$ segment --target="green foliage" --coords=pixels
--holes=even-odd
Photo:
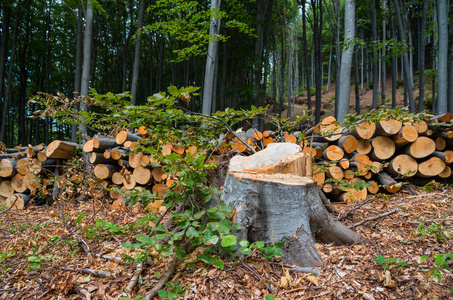
[[[419,226],[417,227],[416,232],[424,236],[430,237],[436,240],[437,242],[442,243],[452,238],[450,236],[448,233],[449,229],[440,224],[434,223],[432,225],[428,226],[423,223],[425,222],[420,222]]]
[[[376,259],[374,261],[378,264],[382,265],[384,269],[388,269],[392,263],[399,265],[400,267],[404,267],[408,265],[405,261],[394,258],[391,258],[385,259],[385,257],[381,255],[378,255]]]
[[[186,291],[184,287],[179,285],[177,280],[173,283],[168,281],[165,285],[171,289],[169,291],[161,290],[158,291],[158,295],[164,300],[174,300],[182,298],[185,295]]]

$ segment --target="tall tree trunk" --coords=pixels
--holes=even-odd
[[[446,113],[448,110],[447,91],[448,83],[447,79],[448,59],[448,11],[447,0],[438,0],[437,6],[438,8],[438,62],[438,78],[437,109],[437,113],[440,114]]]
[[[335,60],[335,104],[335,116],[338,116],[339,94],[339,84],[341,65],[340,39],[340,31],[341,17],[340,0],[334,0],[333,3],[337,21],[336,23],[335,40],[335,55],[336,53]]]
[[[137,32],[137,33],[134,58],[133,73],[132,81],[131,94],[132,98],[131,99],[131,105],[135,105],[137,101],[136,97],[137,95],[137,86],[139,78],[139,67],[140,57],[141,37],[141,33]],[[145,0],[140,0],[140,5],[138,14],[137,29],[139,30],[141,29],[143,25],[143,21],[145,5]]]
[[[394,50],[393,52],[391,62],[392,83],[392,108],[396,108],[396,92],[397,88],[396,84],[397,76],[397,60],[396,55]],[[390,18],[390,22],[391,32],[392,37],[396,39],[396,35],[394,27],[395,27],[394,23],[393,18]]]
[[[1,38],[0,59],[0,105],[3,98],[3,93],[5,73],[6,60],[8,56],[9,29],[11,13],[11,7],[5,3],[3,6],[3,15],[2,34]]]
[[[305,1],[306,0],[302,1],[302,10],[303,32],[303,44],[304,60],[306,80],[307,100],[307,108],[309,112],[309,116],[313,114],[313,110],[311,98],[311,87],[310,82],[311,84],[310,70],[309,55],[307,47],[306,23],[306,14]]]
[[[423,111],[424,102],[425,84],[425,44],[426,18],[429,0],[423,0],[423,6],[422,15],[420,25],[420,30],[419,39],[420,43],[419,54],[419,67],[418,65],[419,73],[419,97],[418,110],[419,112]]]
[[[229,54],[230,42],[226,41],[223,45],[223,49],[222,74],[220,91],[220,95],[219,95],[221,103],[220,108],[221,110],[225,110],[226,106],[225,92],[226,88],[227,80],[227,71],[228,63],[227,65]]]
[[[381,101],[381,105],[384,106],[386,105],[386,77],[386,49],[386,45],[385,47],[386,41],[386,18],[384,18],[382,23],[383,35],[383,41],[382,58],[382,78],[383,76],[382,84]],[[383,0],[383,11],[386,12],[386,0]]]
[[[413,81],[412,79],[412,75],[410,71],[410,67],[409,60],[407,52],[404,52],[403,58],[404,64],[405,84],[409,86],[407,86],[407,92],[409,100],[409,109],[411,112],[415,112],[415,104],[413,94],[413,90],[412,85]],[[401,39],[404,43],[406,40],[406,34],[403,22],[403,17],[401,9],[401,4],[399,0],[393,0],[393,2],[397,19],[398,29]]]
[[[81,88],[82,61],[83,49],[83,26],[82,21],[83,15],[83,11],[81,7],[78,8],[77,25],[76,48],[76,61],[75,68],[74,91],[74,97],[80,96]],[[71,141],[75,143],[77,139],[77,125],[73,124],[71,130]],[[79,109],[78,103],[73,109]]]
[[[211,20],[209,33],[213,40],[209,43],[206,64],[204,82],[203,93],[202,114],[206,115],[210,115],[212,109],[213,97],[212,99],[213,94],[215,66],[215,60],[217,56],[218,46],[217,36],[219,32],[219,19],[215,17],[216,10],[220,9],[221,0],[211,0],[211,11],[213,15]]]
[[[26,116],[27,114],[25,109],[27,101],[27,86],[29,74],[27,67],[27,63],[26,59],[28,51],[29,40],[30,32],[30,19],[31,18],[27,17],[26,24],[26,34],[22,44],[19,48],[19,63],[20,75],[19,79],[20,85],[19,91],[18,122],[18,143],[21,145],[27,145],[26,122]]]
[[[17,6],[15,17],[15,22],[13,30],[13,36],[9,66],[7,79],[7,83],[5,91],[2,118],[0,132],[0,142],[4,142],[6,145],[6,135],[5,137],[6,130],[6,126],[8,115],[8,104],[12,86],[12,80],[14,64],[16,49],[18,32],[21,18],[23,12],[21,2]]]
[[[337,120],[343,121],[345,117],[349,112],[350,86],[350,81],[352,62],[354,48],[351,43],[355,38],[355,0],[345,0],[345,34],[344,38],[345,44],[341,61],[340,85],[339,106]]]
[[[371,0],[371,27],[373,44],[372,45],[372,57],[373,61],[372,66],[373,78],[373,82],[372,105],[372,109],[377,109],[377,103],[378,81],[378,56],[376,46],[377,46],[377,42],[376,17],[376,0]]]
[[[91,46],[93,29],[93,9],[92,5],[91,0],[87,0],[86,20],[84,36],[83,55],[83,60],[81,80],[81,97],[87,97],[89,93],[90,75],[91,50]],[[86,123],[85,125],[83,119],[82,122],[79,126],[80,131],[83,133],[88,133],[88,129]],[[80,110],[84,111],[88,111],[88,107],[85,103],[81,102],[80,105]]]
[[[318,1],[312,0],[311,3],[313,14],[313,30],[315,55],[315,78],[316,96],[316,100],[315,107],[316,105],[315,114],[315,123],[319,123],[321,114],[321,93],[322,83],[321,79],[322,57],[322,23],[323,18],[322,7],[322,0]]]
[[[449,63],[448,82],[448,104],[449,112],[453,112],[453,39],[449,39],[450,48],[449,51]],[[453,9],[450,9],[450,15],[449,32],[453,32]]]

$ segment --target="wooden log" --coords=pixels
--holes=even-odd
[[[176,153],[180,155],[183,155],[185,153],[185,149],[182,147],[178,145],[174,144],[172,144],[171,147],[172,152]]]
[[[379,186],[377,182],[373,180],[369,180],[371,181],[367,181],[368,188],[367,186],[368,193],[373,194],[377,194],[379,191]]]
[[[357,169],[358,175],[361,176],[365,175],[369,170],[370,169],[369,166],[371,162],[368,156],[363,154],[361,154],[355,153],[351,158],[351,160],[350,165],[356,167]]]
[[[0,207],[6,207],[6,201],[7,197],[4,197],[0,195]]]
[[[125,141],[137,141],[141,138],[140,136],[129,132],[124,130],[121,130],[116,136],[115,140],[118,145],[122,145]]]
[[[111,164],[116,162],[114,159],[110,158],[106,158],[104,157],[104,153],[95,152],[91,152],[89,156],[89,162],[92,164]]]
[[[116,141],[116,139],[105,136],[97,135],[93,138],[93,150],[100,152],[104,151],[106,149],[118,147],[119,145]]]
[[[133,153],[129,154],[129,165],[133,168],[139,168],[137,167],[141,166],[141,160],[143,156],[143,153],[141,152],[137,152],[139,153]]]
[[[394,155],[396,149],[395,144],[392,139],[386,136],[379,136],[372,139],[371,142],[373,149],[369,155],[370,159],[379,161],[383,161],[388,159]]]
[[[9,177],[13,177],[17,172],[16,165],[17,167],[17,161],[11,158],[4,158],[0,160],[0,177],[9,178]]]
[[[124,198],[125,196],[125,194],[120,192],[114,191],[115,190],[110,189],[109,193],[109,195],[111,199],[115,199]],[[121,188],[121,186],[114,186],[114,187],[119,188]],[[111,188],[113,187],[111,187],[110,187]]]
[[[159,197],[164,197],[164,195],[171,192],[171,189],[169,188],[164,184],[162,184],[158,183],[158,184],[153,185],[152,190],[153,194],[155,194]]]
[[[364,121],[360,121],[355,128],[350,131],[350,134],[357,138],[363,139],[366,140],[370,139],[375,133],[376,128],[376,124],[372,122]]]
[[[127,160],[120,159],[116,161],[119,166],[127,169],[131,168],[130,164],[128,160]]]
[[[453,130],[449,130],[447,131],[443,131],[439,132],[438,130],[437,135],[439,136],[449,140],[453,139]]]
[[[345,193],[343,193],[340,197],[341,200],[346,202],[349,203],[361,202],[367,198],[368,192],[367,188],[364,184],[363,187],[357,190],[353,183],[359,183],[361,182],[366,183],[361,179],[356,177],[356,178],[351,179],[348,184],[353,185],[350,187],[345,189]]]
[[[163,171],[161,167],[157,167],[152,169],[152,175],[155,181],[159,183],[163,181],[166,177],[166,175]]]
[[[167,144],[162,145],[162,149],[161,151],[163,156],[166,156],[171,154],[172,152],[172,145],[171,143],[167,143]]]
[[[371,144],[369,140],[359,139],[358,139],[357,143],[356,152],[362,154],[368,154],[371,152],[372,148]]]
[[[286,136],[284,140],[287,143],[292,143],[296,144],[297,142],[297,137],[291,134],[290,134]]]
[[[451,172],[452,174],[451,168],[449,166],[445,166],[444,170],[440,173],[437,175],[441,178],[447,178],[451,177]]]
[[[111,164],[96,164],[94,168],[94,174],[97,178],[102,179],[109,179],[112,177],[113,173],[118,171],[119,169],[119,167],[115,165]]]
[[[22,175],[26,175],[32,171],[36,174],[40,173],[41,169],[41,163],[38,159],[34,158],[29,159],[27,158],[22,158],[17,161],[17,163],[16,168],[18,173]]]
[[[232,141],[231,148],[240,152],[245,152],[247,149],[246,143],[246,139],[247,139],[244,133],[240,133],[242,134],[235,134],[239,137],[235,137]]]
[[[344,157],[344,153],[343,149],[335,145],[331,145],[325,149],[323,153],[322,157],[328,160],[335,161],[337,161]]]
[[[118,160],[124,157],[127,157],[130,151],[129,149],[121,147],[117,147],[119,148],[113,148],[110,152],[110,157],[115,160]]]
[[[28,189],[28,185],[24,179],[25,176],[18,173],[11,178],[11,185],[15,192],[19,193],[23,193],[27,191]]]
[[[355,151],[357,147],[358,143],[357,139],[352,135],[344,135],[339,138],[337,145],[343,149],[346,153],[351,153]]]
[[[69,159],[75,156],[75,149],[80,146],[79,145],[75,143],[68,142],[57,140],[55,140],[48,145],[46,149],[46,154],[47,158],[58,159]]]
[[[451,150],[447,150],[443,152],[439,151],[435,151],[433,152],[433,156],[437,157],[441,159],[446,163],[449,164],[453,162],[453,151]]]
[[[333,191],[334,187],[332,183],[328,182],[326,183],[324,183],[322,187],[322,191],[325,193],[331,193]]]
[[[421,136],[414,142],[404,147],[401,153],[407,154],[412,156],[413,158],[418,159],[424,158],[432,154],[435,150],[435,143],[431,138],[427,137]]]
[[[83,146],[83,151],[88,153],[93,152],[94,148],[94,141],[92,140],[88,140],[88,142],[87,140]]]
[[[270,144],[274,142],[274,141],[273,137],[269,136],[267,137],[263,137],[262,142],[264,147],[266,147]]]
[[[387,192],[391,193],[395,193],[399,191],[401,187],[401,185],[396,182],[390,175],[384,172],[380,172],[382,173],[377,174],[377,179],[378,177],[379,182]]]
[[[416,129],[418,134],[425,134],[428,129],[428,127],[427,122],[426,122],[422,120],[418,120],[420,121],[416,121],[412,122],[412,124],[415,128]]]
[[[123,188],[126,190],[131,190],[135,188],[136,186],[136,182],[135,177],[134,175],[129,173],[125,173],[124,175],[123,173]]]
[[[418,164],[418,171],[416,174],[417,177],[426,178],[428,178],[439,175],[445,168],[445,162],[441,159],[437,157],[432,157]]]
[[[14,193],[14,189],[11,184],[11,181],[9,180],[4,180],[0,182],[0,196],[2,196],[6,198],[10,196]]]
[[[46,161],[47,159],[46,151],[44,150],[39,152],[38,151],[37,156],[38,160],[42,162]]]
[[[109,150],[105,150],[103,153],[104,158],[106,159],[110,159],[111,158],[111,154]]]
[[[135,180],[138,184],[145,185],[152,183],[153,179],[152,173],[150,169],[140,166],[136,168],[135,168],[133,172],[133,173]]]
[[[344,171],[344,178],[348,180],[350,180],[354,178],[355,176],[355,174],[353,170],[349,169],[345,170]]]
[[[320,158],[322,155],[322,149],[318,147],[319,151],[311,147],[307,146],[305,146],[302,151],[304,153],[310,154],[313,157]]]
[[[318,167],[313,170],[313,173],[312,178],[315,183],[319,186],[321,186],[325,183],[326,175],[323,169]]]
[[[435,141],[436,149],[438,151],[443,151],[445,149],[447,145],[446,140],[442,137],[437,137]]]
[[[341,125],[337,124],[336,118],[332,116],[328,116],[321,121],[319,125],[319,133],[318,131],[319,136],[323,138],[325,142],[326,141],[335,141],[339,139],[342,135],[343,129]]]
[[[416,160],[410,156],[406,154],[401,154],[396,156],[390,161],[390,162],[387,167],[386,170],[390,175],[397,176],[411,177],[415,175],[417,173],[418,169],[418,164]]]
[[[450,122],[453,118],[453,114],[451,113],[444,113],[431,118],[429,121],[429,123],[435,123],[444,122],[442,123]]]
[[[16,153],[12,153],[0,154],[0,159],[10,158],[14,158],[18,159],[21,158],[26,157],[26,153],[24,152],[18,152]]]
[[[341,159],[337,162],[340,167],[345,170],[349,168],[350,166],[350,162],[347,158],[343,158]]]
[[[396,145],[399,146],[405,145],[411,142],[415,142],[418,137],[418,133],[415,127],[411,125],[404,125],[398,133],[393,136],[392,138]]]
[[[375,135],[378,136],[391,136],[396,134],[401,130],[402,126],[402,122],[398,120],[392,119],[388,120],[382,120],[377,122],[376,127]]]
[[[9,209],[10,206],[12,209],[16,209],[20,210],[25,208],[30,202],[31,199],[29,195],[24,194],[20,193],[17,193],[10,196],[6,199],[6,205]]]
[[[327,173],[328,177],[333,178],[339,180],[340,180],[344,177],[344,173],[342,168],[337,166],[329,166],[327,169],[328,172]]]
[[[123,183],[124,177],[122,173],[120,172],[114,172],[112,175],[111,180],[113,184],[117,185],[121,185]]]
[[[371,173],[376,174],[382,171],[383,169],[383,164],[381,162],[375,161],[370,161],[369,165]]]

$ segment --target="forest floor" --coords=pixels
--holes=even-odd
[[[271,293],[277,299],[448,299],[453,283],[453,273],[444,267],[451,265],[453,260],[447,258],[444,265],[434,257],[453,252],[452,226],[453,222],[453,189],[449,186],[438,186],[433,184],[430,191],[418,190],[417,194],[402,192],[387,197],[375,198],[361,204],[351,205],[336,202],[335,207],[341,213],[352,212],[341,221],[350,226],[365,221],[353,228],[372,242],[368,245],[341,246],[316,244],[324,262],[317,267],[321,272],[320,276],[291,271],[277,259],[266,261],[258,253],[244,260],[225,262],[225,270],[197,261],[196,255],[202,252],[197,250],[182,264],[178,266],[171,281],[186,292],[184,299],[262,299]],[[133,242],[134,238],[127,230],[128,225],[147,213],[140,207],[114,209],[107,201],[101,199],[82,202],[58,203],[53,206],[31,206],[24,210],[4,210],[0,212],[0,299],[121,299],[125,287],[129,284],[136,269],[135,265],[125,263],[122,258],[124,254],[133,256],[134,251],[120,246],[126,242]],[[151,289],[165,272],[169,261],[160,259],[148,262],[129,298],[133,299]],[[366,220],[393,211],[391,215],[373,220]],[[25,256],[35,254],[39,259],[31,260]],[[87,270],[101,271],[94,274],[86,274]],[[120,223],[117,228],[107,225],[116,222]],[[383,263],[383,258],[391,260]]]
[[[324,84],[324,90],[322,93],[322,98],[321,119],[327,116],[335,115],[334,101],[335,97],[335,83],[332,83],[328,90]],[[368,88],[366,83],[364,83],[364,88],[360,93],[360,112],[363,113],[370,111],[372,106],[373,90]],[[305,92],[302,94],[297,96],[294,107],[291,114],[291,119],[293,120],[298,116],[303,115],[305,109],[307,111],[307,97]],[[391,108],[392,90],[392,86],[391,77],[386,80],[385,102],[387,107]],[[396,104],[401,107],[404,106],[404,86],[398,86],[396,93]],[[356,113],[354,85],[351,86],[350,101],[350,114]],[[413,92],[416,105],[417,107],[419,98],[418,75],[415,79],[415,88]],[[431,96],[430,85],[426,83],[425,88],[425,98]],[[380,107],[382,104],[382,97],[379,92],[377,102]],[[286,109],[282,111],[282,117],[287,117],[287,111]],[[312,103],[315,104],[315,96],[312,94]],[[269,110],[272,111],[272,106]]]

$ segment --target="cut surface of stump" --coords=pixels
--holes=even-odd
[[[326,210],[319,196],[319,190],[313,179],[296,175],[290,172],[287,164],[302,164],[304,155],[298,154],[299,149],[295,148],[293,143],[286,147],[281,144],[266,149],[246,158],[247,166],[241,166],[244,158],[237,156],[232,158],[224,187],[223,200],[235,210],[235,220],[242,228],[236,233],[238,240],[261,241],[268,243],[280,241],[286,241],[282,249],[284,254],[283,259],[286,263],[302,266],[311,267],[317,266],[322,260],[314,244],[314,237],[320,241],[329,243],[333,242],[337,245],[357,243],[362,240],[361,236],[335,220]],[[267,173],[271,169],[288,171],[290,173]],[[258,166],[263,170],[268,170],[264,172],[256,171]],[[252,172],[244,171],[252,168],[248,166],[254,166]],[[288,157],[280,153],[289,152]],[[285,167],[280,167],[280,162]]]

